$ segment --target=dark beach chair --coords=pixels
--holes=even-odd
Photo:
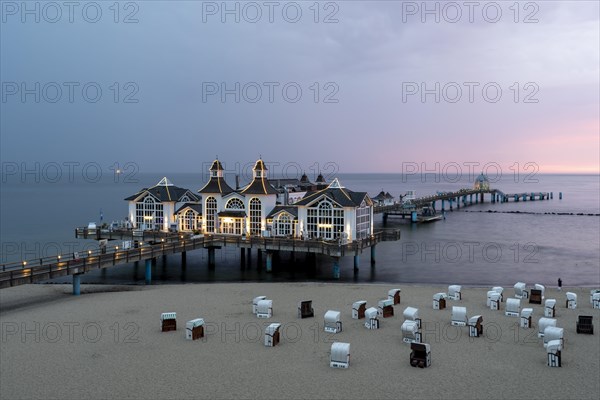
[[[593,334],[593,325],[592,321],[593,317],[591,316],[579,316],[578,319],[576,326],[576,331],[579,335],[579,333],[588,334]]]
[[[299,303],[298,310],[298,317],[303,319],[304,318],[314,317],[314,310],[312,307],[312,300],[307,300],[309,301],[302,301]]]

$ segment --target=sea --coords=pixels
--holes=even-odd
[[[555,286],[560,277],[564,286],[600,287],[600,175],[524,174],[506,173],[490,176],[490,186],[508,193],[552,192],[551,200],[491,203],[488,195],[483,202],[445,212],[443,220],[425,224],[412,224],[409,220],[391,216],[385,224],[381,215],[374,216],[375,231],[386,228],[401,230],[401,241],[380,243],[376,247],[374,264],[369,249],[360,255],[360,266],[355,272],[352,256],[340,259],[341,278],[334,280],[332,260],[324,255],[311,260],[302,254],[281,253],[273,259],[273,272],[265,272],[265,257],[258,259],[257,252],[243,265],[238,248],[223,248],[216,251],[216,269],[209,270],[207,250],[188,251],[185,264],[177,254],[157,259],[153,267],[153,284],[229,282],[323,282],[463,285],[472,286],[510,286],[519,281]],[[157,183],[165,174],[130,171],[80,174],[65,170],[58,174],[54,166],[32,172],[3,174],[0,193],[0,264],[98,248],[94,241],[75,239],[75,228],[86,226],[90,222],[101,223],[122,220],[127,216],[127,202],[123,199]],[[473,186],[475,174],[447,175],[440,173],[383,174],[379,173],[351,174],[324,174],[327,181],[337,177],[342,185],[350,190],[366,192],[373,197],[383,190],[396,198],[413,189],[419,197]],[[132,263],[82,275],[82,283],[113,284],[144,284],[144,263]],[[205,173],[173,173],[166,175],[175,185],[197,191],[208,179]],[[49,283],[71,282],[68,276]],[[226,177],[231,186],[235,186],[235,177]],[[280,178],[299,178],[281,174]]]

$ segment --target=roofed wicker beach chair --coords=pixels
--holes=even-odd
[[[593,334],[593,316],[582,316],[580,315],[577,322],[576,327],[576,331],[579,335],[579,333],[586,334]]]
[[[265,346],[269,347],[273,347],[279,343],[280,339],[280,333],[279,331],[281,324],[277,323],[273,323],[266,327],[265,331],[264,342]]]
[[[352,306],[352,318],[355,319],[361,319],[365,318],[365,314],[367,302],[363,300],[355,302],[354,302]]]
[[[334,342],[331,347],[330,362],[330,367],[337,368],[349,368],[350,354],[350,344],[341,342]]]
[[[198,318],[186,322],[186,339],[191,340],[196,340],[204,337],[204,321],[202,318]]]
[[[572,292],[566,292],[566,308],[571,309],[576,309],[577,305],[577,294]]]
[[[437,293],[433,295],[433,309],[438,310],[442,310],[446,308],[446,302],[447,294],[445,293]]]
[[[425,368],[431,366],[431,356],[430,345],[425,343],[416,343],[412,342],[411,345],[410,361],[410,365],[414,367]]]
[[[298,303],[298,318],[302,319],[307,318],[314,317],[314,310],[312,307],[312,300],[305,300],[307,301],[302,301]]]
[[[161,328],[162,332],[172,331],[176,331],[176,312],[167,312],[161,314]]]
[[[400,304],[401,296],[400,298],[401,289],[392,289],[388,291],[388,298],[393,300],[393,305]]]
[[[374,307],[369,307],[365,312],[365,320],[366,318],[365,324],[364,324],[367,329],[379,329],[378,309]]]

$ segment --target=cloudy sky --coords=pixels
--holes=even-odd
[[[267,161],[282,164],[290,162],[305,168],[334,162],[340,172],[401,172],[405,163],[416,163],[429,169],[454,163],[496,163],[506,169],[535,162],[541,172],[599,172],[600,122],[600,14],[598,1],[476,2],[471,6],[460,2],[345,1],[252,2],[150,1],[116,2],[112,1],[82,2],[1,2],[1,162],[30,166],[35,163],[96,162],[104,166],[134,162],[141,172],[198,172],[217,156],[226,164],[252,162],[260,156]]]

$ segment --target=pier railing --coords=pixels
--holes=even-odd
[[[0,268],[0,288],[42,281],[64,276],[85,273],[92,270],[154,258],[159,256],[184,252],[204,248],[220,248],[224,247],[251,248],[269,251],[277,250],[316,253],[336,257],[359,254],[366,248],[373,246],[382,241],[394,241],[400,239],[400,230],[383,230],[375,233],[365,238],[346,243],[340,241],[304,240],[297,238],[282,238],[248,237],[229,235],[205,235],[201,237],[193,237],[174,233],[154,232],[157,243],[146,242],[136,247],[123,249],[117,246],[60,255],[31,260],[3,264]],[[123,238],[123,233],[112,232],[119,240]],[[78,228],[77,231],[83,234],[83,230],[88,228]]]

